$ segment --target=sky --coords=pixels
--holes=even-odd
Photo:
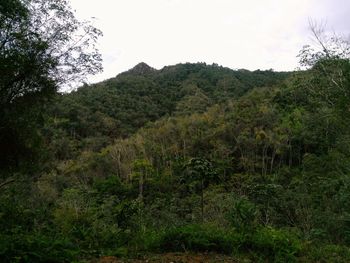
[[[298,51],[306,44],[311,43],[311,34],[309,28],[309,19],[326,25],[326,29],[347,36],[350,32],[350,0],[88,0],[71,0],[71,4],[79,19],[90,19],[94,17],[94,25],[102,31],[104,35],[99,41],[99,48],[103,58],[104,73],[88,77],[88,82],[93,83],[114,77],[118,74],[131,68],[140,62],[144,62],[157,69],[170,65],[189,62],[193,63],[198,62],[214,63],[234,69],[244,68],[249,70],[264,69],[272,69],[276,71],[289,71],[298,68]]]

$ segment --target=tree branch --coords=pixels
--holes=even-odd
[[[12,179],[8,179],[7,181],[0,183],[0,189],[7,185],[12,183],[16,181],[14,178],[10,178]]]

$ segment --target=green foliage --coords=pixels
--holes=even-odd
[[[61,133],[76,145],[78,145],[78,149],[72,149],[73,153],[55,156],[64,158],[82,149],[86,149],[85,140],[91,141],[106,139],[109,144],[116,138],[129,136],[148,123],[169,115],[189,115],[195,112],[203,113],[212,105],[243,95],[254,87],[259,87],[278,83],[287,77],[289,73],[279,73],[267,71],[258,71],[254,72],[246,71],[235,71],[213,65],[187,63],[164,68],[160,70],[143,70],[141,75],[138,70],[131,70],[121,74],[116,77],[91,86],[86,85],[71,93],[58,96],[56,102],[49,110],[54,121],[46,132],[54,143],[57,137],[62,137]],[[61,135],[56,136],[57,131]]]
[[[229,254],[247,254],[251,253],[252,259],[265,261],[267,259],[272,262],[296,262],[298,254],[301,252],[302,244],[298,237],[294,234],[290,232],[271,228],[261,228],[254,230],[243,232],[237,232],[229,231],[208,225],[187,225],[185,226],[167,229],[154,240],[151,248],[159,252],[185,252],[189,251],[196,252],[215,252]]]
[[[119,198],[124,197],[127,191],[127,186],[124,185],[121,181],[119,177],[115,176],[111,176],[104,179],[98,178],[96,178],[93,187],[96,189],[98,193],[104,196],[116,196]]]
[[[55,236],[50,233],[43,234],[41,233],[33,233],[23,234],[20,230],[13,233],[5,235],[0,235],[0,261],[5,262],[70,262],[77,258],[79,252],[78,248],[74,243],[63,237]]]
[[[268,228],[260,228],[256,230],[251,237],[248,244],[246,244],[257,257],[261,259],[261,255],[272,260],[274,262],[296,262],[298,254],[301,251],[302,245],[299,239],[294,234],[290,232],[266,227]]]
[[[201,191],[203,191],[205,187],[206,187],[210,184],[208,183],[215,181],[215,172],[213,168],[211,163],[209,161],[202,158],[191,158],[184,166],[184,172],[181,181],[185,184],[190,188],[194,188],[195,191],[197,187]]]
[[[181,64],[156,70],[143,63],[117,77],[92,86],[85,85],[73,93],[56,96],[56,102],[46,108],[48,119],[42,119],[42,125],[33,121],[37,116],[39,107],[27,111],[27,95],[17,99],[13,109],[6,116],[8,125],[2,139],[13,146],[3,148],[3,154],[13,147],[20,156],[18,165],[11,154],[3,160],[12,168],[0,174],[0,260],[6,262],[68,262],[99,257],[103,255],[128,256],[151,252],[186,251],[223,253],[248,259],[254,262],[349,262],[350,222],[350,142],[348,96],[349,69],[348,55],[336,56],[317,54],[311,57],[303,56],[312,68],[291,74],[262,71],[231,70],[214,65],[196,64]],[[5,1],[0,6],[11,19],[28,19],[25,9],[16,14],[7,8],[17,1]],[[39,166],[34,160],[35,153],[42,158],[41,172],[24,165],[24,161]]]
[[[313,246],[312,245],[306,246],[304,248],[306,256],[302,257],[302,261],[307,262],[336,263],[344,263],[349,262],[350,258],[350,251],[349,247],[344,246],[330,245],[321,245],[317,244]]]
[[[194,225],[187,225],[187,226],[169,229],[163,233],[154,245],[156,249],[162,252],[172,251],[183,252],[189,251],[206,252],[215,252],[231,254],[234,250],[234,247],[237,243],[236,237],[231,235],[224,231],[210,226]]]
[[[58,87],[64,83],[69,84],[74,80],[81,80],[87,74],[93,74],[101,71],[101,59],[95,47],[95,43],[101,32],[87,22],[81,22],[76,19],[67,1],[49,0],[31,0],[27,1],[17,0],[6,0],[0,2],[0,70],[1,74],[0,85],[0,144],[2,148],[0,156],[1,175],[10,174],[20,169],[38,168],[37,162],[42,160],[42,137],[39,130],[43,125],[44,117],[42,113],[44,109],[44,104],[57,93]],[[83,37],[80,32],[84,32]]]
[[[253,230],[257,225],[258,213],[259,213],[255,205],[255,204],[244,198],[239,198],[234,201],[232,209],[229,212],[227,216],[228,220],[237,231],[241,231],[243,232],[249,230]]]

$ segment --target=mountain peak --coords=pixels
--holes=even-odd
[[[139,63],[131,69],[126,72],[130,74],[134,74],[139,75],[144,75],[155,71],[157,70],[153,68],[148,65],[144,62],[141,62]]]

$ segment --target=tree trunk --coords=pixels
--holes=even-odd
[[[204,183],[202,178],[201,183],[201,220],[203,224],[204,221]]]
[[[143,194],[144,180],[144,176],[141,172],[139,180],[139,198],[142,203],[143,201]]]

